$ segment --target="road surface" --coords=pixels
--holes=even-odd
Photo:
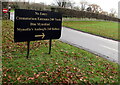
[[[70,28],[62,27],[62,32],[61,36],[60,41],[67,43],[80,48],[88,51],[100,56],[112,61],[118,63],[118,41],[111,40],[107,39],[97,36],[86,33],[85,33],[71,29]]]

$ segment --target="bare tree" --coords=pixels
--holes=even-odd
[[[104,11],[101,11],[100,14],[107,15],[108,15],[108,12]]]
[[[79,6],[76,6],[72,9],[79,11],[80,11],[80,10]]]
[[[91,4],[88,6],[92,8],[92,12],[95,13],[100,13],[102,10],[100,6],[96,4]]]
[[[86,7],[88,4],[88,2],[84,0],[83,0],[79,3],[81,4],[81,11],[84,11]]]
[[[89,6],[86,10],[89,12],[92,12],[92,8],[90,7]]]
[[[74,2],[73,2],[70,0],[55,0],[55,4],[53,5],[57,4],[57,6],[65,8],[70,8],[68,7],[73,8]]]
[[[109,16],[115,17],[116,12],[117,13],[115,9],[113,8],[111,8],[110,11]]]
[[[74,7],[75,2],[69,1],[68,0],[67,7],[70,7],[72,10]]]
[[[64,7],[66,7],[67,0],[55,0],[55,1],[57,4],[57,6],[62,7],[66,8]]]

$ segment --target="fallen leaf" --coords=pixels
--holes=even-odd
[[[34,77],[29,77],[28,80],[34,80]]]

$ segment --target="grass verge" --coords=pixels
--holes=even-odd
[[[102,36],[108,38],[114,39],[115,40],[119,40],[118,37],[118,23],[116,22],[100,21],[64,21],[63,24],[63,26],[69,27],[75,29],[86,32],[97,35]]]
[[[10,21],[3,21],[3,43],[2,41],[3,49],[2,61],[3,67],[3,84],[8,84],[12,83],[18,85],[16,84],[27,83],[32,83],[36,84],[41,83],[47,83],[51,84],[56,83],[79,83],[84,84],[103,83],[118,83],[118,65],[105,59],[88,52],[72,46],[61,42],[57,40],[53,40],[52,45],[52,51],[51,55],[47,54],[48,50],[48,44],[49,42],[47,40],[43,41],[32,41],[30,45],[30,58],[28,59],[25,58],[26,54],[26,51],[27,47],[26,42],[14,43],[13,40],[13,23]]]

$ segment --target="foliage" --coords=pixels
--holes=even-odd
[[[100,20],[98,19],[102,20],[101,19],[103,20],[114,21],[118,22],[120,19],[106,15],[108,13],[104,12],[101,12],[101,14],[95,13],[84,11],[79,11],[71,9],[61,8],[57,8],[55,9],[63,15],[63,17],[69,17],[82,18],[90,18],[88,19],[92,18]]]
[[[19,9],[20,8],[17,3],[18,2],[14,3],[15,4],[11,5],[11,8],[15,9]]]
[[[2,8],[8,8],[8,2],[2,2]]]

